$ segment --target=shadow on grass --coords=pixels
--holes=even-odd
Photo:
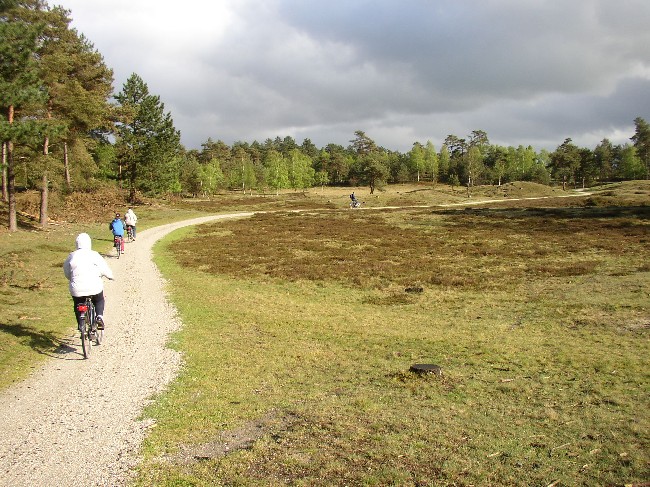
[[[102,252],[99,252],[102,257],[106,258],[117,259],[117,255],[115,249],[114,242],[113,238],[97,237],[93,239],[93,248],[95,243],[100,242],[110,242],[112,246]]]
[[[69,338],[62,339],[51,332],[43,332],[21,324],[12,324],[0,323],[0,333],[5,333],[10,334],[18,338],[27,338],[29,341],[29,346],[38,353],[59,359],[66,360],[76,359],[76,357],[71,357],[70,354],[75,354],[79,355],[83,358],[77,347],[72,346],[73,339]]]
[[[43,230],[38,220],[32,217],[21,212],[17,212],[16,216],[17,224],[17,228],[20,230]],[[8,205],[5,203],[0,204],[0,218],[3,222],[7,222],[9,217]]]

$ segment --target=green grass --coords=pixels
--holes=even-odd
[[[74,328],[74,318],[66,280],[63,274],[62,265],[69,252],[74,249],[74,240],[82,227],[71,226],[64,229],[60,228],[52,231],[21,231],[15,234],[3,233],[0,249],[0,389],[23,378],[32,370],[54,353],[57,348],[63,344]],[[86,228],[94,239],[95,247],[101,245],[97,239],[100,234],[99,228]]]
[[[649,478],[648,351],[650,268],[648,207],[570,207],[565,203],[547,201],[544,208],[530,210],[509,202],[511,208],[447,211],[415,209],[407,211],[274,213],[180,231],[156,249],[159,263],[186,326],[172,340],[187,360],[180,378],[146,412],[158,421],[145,445],[137,485],[549,485],[613,485],[643,482]],[[408,371],[413,363],[438,363],[444,376],[419,376]]]

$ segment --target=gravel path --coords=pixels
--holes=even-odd
[[[94,349],[90,360],[83,360],[79,336],[74,332],[43,367],[28,379],[0,394],[0,486],[119,486],[128,482],[130,469],[138,462],[139,448],[150,424],[139,419],[145,405],[174,378],[181,364],[181,355],[165,347],[169,333],[179,328],[180,324],[174,309],[166,300],[163,279],[152,261],[152,244],[176,228],[223,218],[241,217],[251,215],[241,213],[200,218],[165,225],[137,233],[137,241],[126,246],[126,253],[118,260],[111,254],[106,258],[115,276],[115,281],[106,283],[105,342]],[[94,466],[88,461],[94,457],[98,459]]]

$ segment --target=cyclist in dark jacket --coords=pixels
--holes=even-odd
[[[109,224],[109,228],[112,232],[114,237],[120,237],[121,241],[121,252],[124,253],[124,233],[125,229],[124,222],[120,218],[120,214],[116,213],[114,220]]]

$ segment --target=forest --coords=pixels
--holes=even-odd
[[[529,146],[507,147],[491,144],[487,132],[478,129],[464,136],[448,135],[439,149],[429,141],[415,141],[406,154],[384,148],[361,129],[353,133],[347,146],[331,143],[319,148],[308,139],[299,142],[287,135],[261,141],[239,141],[229,145],[217,137],[206,140],[199,149],[186,149],[181,143],[181,135],[160,97],[150,92],[147,83],[134,72],[115,94],[113,72],[89,39],[71,27],[71,12],[60,7],[50,7],[44,0],[0,0],[0,136],[2,143],[2,204],[8,207],[8,230],[16,231],[16,192],[30,190],[41,192],[40,224],[46,225],[48,192],[91,191],[107,183],[127,189],[130,201],[136,202],[140,195],[156,197],[171,194],[192,197],[205,197],[229,190],[248,192],[278,192],[283,189],[303,190],[315,186],[334,185],[369,186],[371,193],[388,183],[425,182],[467,186],[468,194],[473,186],[523,180],[546,184],[584,186],[614,180],[650,178],[650,125],[640,116],[634,120],[635,130],[628,144],[616,145],[604,138],[595,148],[578,147],[568,136],[554,151],[537,151]]]

